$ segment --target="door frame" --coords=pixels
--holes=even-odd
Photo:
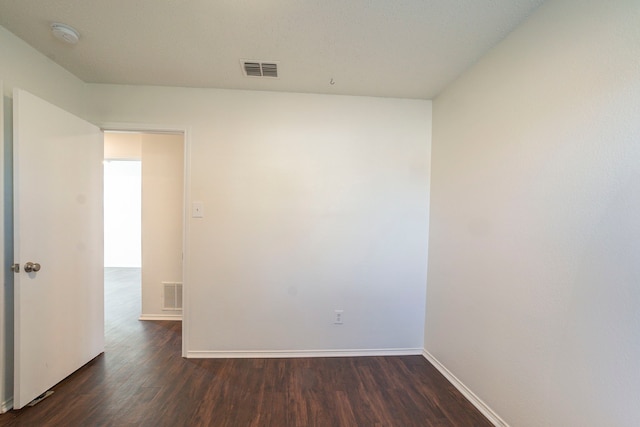
[[[189,322],[189,300],[188,296],[189,290],[189,283],[188,276],[190,255],[189,257],[189,222],[188,220],[190,211],[188,208],[191,198],[190,187],[191,141],[190,137],[191,133],[190,127],[186,126],[170,126],[135,123],[128,123],[106,122],[97,124],[103,132],[129,132],[152,133],[183,134],[183,160],[184,164],[183,187],[183,214],[182,237],[183,254],[182,261],[182,289],[183,293],[182,322],[182,357],[187,358]]]

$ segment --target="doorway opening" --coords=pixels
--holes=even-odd
[[[128,305],[137,304],[138,308],[137,315],[139,320],[182,320],[183,234],[184,178],[184,135],[174,133],[104,131],[104,152],[105,272],[105,314],[118,316],[119,310],[112,311],[108,301],[122,301],[123,291]]]

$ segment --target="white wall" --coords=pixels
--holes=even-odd
[[[2,27],[0,27],[0,79],[4,82],[3,103],[5,111],[4,154],[6,159],[2,165],[5,182],[5,190],[2,195],[5,217],[3,223],[5,240],[2,256],[4,268],[8,268],[13,262],[13,255],[9,252],[12,247],[12,201],[10,160],[12,155],[11,122],[12,92],[15,87],[21,88],[82,117],[86,110],[85,84],[49,59],[37,52],[24,42]],[[12,336],[13,332],[13,275],[5,270],[1,291],[4,302],[1,307],[0,328],[5,332],[5,340],[0,340],[0,362],[0,409],[10,408],[12,398],[13,348]]]
[[[16,37],[12,33],[0,26],[0,77],[4,82],[4,94],[10,98],[14,87],[21,88],[66,110],[80,117],[85,118],[87,105],[85,93],[85,84],[75,76],[53,62],[48,58],[31,48],[27,43]]]
[[[186,254],[186,337],[190,355],[213,355],[218,351],[269,351],[409,349],[413,353],[422,349],[425,294],[431,103],[426,101],[217,90],[89,85],[95,108],[92,119],[97,122],[128,122],[185,128],[190,151],[189,200],[204,202],[205,218],[189,218]],[[333,324],[333,309],[344,309],[344,325]]]
[[[180,134],[146,134],[140,134],[141,142],[142,177],[142,319],[181,319],[182,311],[163,311],[163,282],[175,282],[182,283],[183,226],[184,188],[184,137]]]
[[[510,424],[516,426],[637,426],[640,419],[640,332],[640,31],[640,3],[635,0],[606,1],[561,0],[546,2],[530,19],[435,100],[428,287],[425,348]]]

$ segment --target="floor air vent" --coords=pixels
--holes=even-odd
[[[182,310],[182,283],[174,282],[162,282],[163,288],[163,305],[162,310],[178,311]]]
[[[274,62],[252,61],[246,60],[241,61],[241,62],[244,75],[248,77],[263,77],[278,78],[278,64]]]

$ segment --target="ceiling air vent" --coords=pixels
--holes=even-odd
[[[243,60],[241,62],[244,75],[248,77],[263,77],[278,78],[278,64],[275,62],[270,62]]]

